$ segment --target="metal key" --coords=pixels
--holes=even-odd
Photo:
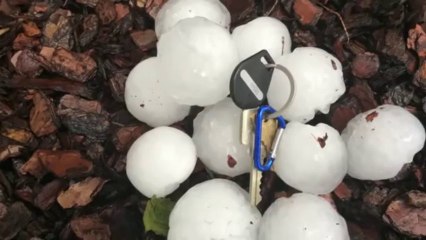
[[[264,159],[266,158],[269,152],[273,152],[273,144],[280,140],[276,138],[276,134],[278,127],[278,122],[273,119],[265,119],[262,124],[261,149],[261,158]],[[250,152],[253,157],[254,151],[253,152],[254,143],[253,139],[254,135],[255,119],[258,109],[243,110],[241,126],[242,126],[241,137],[241,142],[245,145],[250,145]],[[255,206],[262,200],[261,193],[260,195],[261,188],[262,172],[255,165],[254,159],[251,159],[250,186],[249,193],[250,191],[250,202]]]

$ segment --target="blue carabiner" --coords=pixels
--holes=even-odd
[[[273,142],[271,152],[269,153],[265,163],[262,163],[261,154],[262,126],[264,118],[266,114],[271,114],[276,112],[272,107],[267,105],[259,106],[256,117],[255,122],[255,128],[254,151],[253,155],[254,161],[254,166],[260,171],[269,171],[271,168],[275,159],[276,154],[279,141],[286,126],[286,121],[281,115],[276,118],[278,122],[278,129]]]

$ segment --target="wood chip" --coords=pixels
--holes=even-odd
[[[57,130],[59,124],[59,120],[57,119],[54,107],[51,101],[47,98],[45,94],[41,92],[36,92],[33,97],[34,106],[31,110],[30,115],[30,125],[31,129],[38,137],[47,135],[53,133]]]
[[[413,81],[414,84],[422,88],[422,89],[426,90],[426,61],[424,61],[420,66],[415,74]]]
[[[0,162],[8,159],[21,156],[25,149],[25,147],[20,145],[7,145],[9,146],[1,147],[0,148]]]
[[[15,53],[11,60],[12,63],[19,74],[32,78],[39,76],[42,72],[43,69],[40,62],[36,60],[36,53],[28,49],[24,49]]]
[[[38,26],[37,26],[35,22],[30,21],[28,22],[24,22],[22,26],[23,28],[24,34],[29,37],[37,37],[41,35],[41,31]]]
[[[77,3],[83,4],[90,7],[94,8],[98,4],[99,0],[76,0]]]
[[[32,38],[27,36],[23,33],[21,33],[17,35],[13,42],[12,48],[15,50],[22,50],[28,48],[28,49],[33,48],[40,45],[40,40],[36,38]]]
[[[117,11],[116,13],[114,2],[111,0],[103,0],[99,2],[98,3],[95,9],[96,12],[103,25],[106,25],[113,22],[116,19],[117,15]]]
[[[16,128],[2,127],[4,128],[0,130],[0,133],[1,135],[20,143],[28,145],[34,140],[34,136],[31,132],[26,129]]]
[[[84,216],[73,219],[70,223],[71,228],[77,237],[83,240],[111,240],[111,233],[109,225],[103,222],[103,220],[97,215],[90,215],[88,216]]]
[[[90,138],[104,138],[108,133],[110,126],[110,122],[109,117],[106,112],[103,111],[99,102],[97,101],[89,101],[70,95],[66,95],[61,98],[58,108],[57,113],[61,119],[63,124],[72,132],[78,134],[82,134]]]
[[[48,70],[59,74],[75,81],[82,82],[86,82],[96,74],[97,65],[95,61],[88,54],[72,52],[62,48],[57,49],[47,48],[46,47],[41,50],[40,55],[44,58],[43,62],[46,66]]]
[[[387,207],[385,215],[383,217],[384,220],[390,224],[401,233],[406,234],[413,237],[426,237],[426,209],[412,206],[409,204],[401,197],[391,202],[391,204]]]
[[[237,1],[233,0],[222,0],[221,2],[224,4],[229,11],[231,15],[231,19],[234,24],[237,23],[243,22],[248,19],[256,13],[255,10],[256,9],[255,5],[255,1],[249,0],[241,0]]]
[[[128,15],[130,14],[130,10],[129,5],[121,3],[117,3],[116,5],[115,3],[115,10],[117,14],[116,19],[116,21],[118,21],[122,19]]]
[[[426,192],[422,192],[417,190],[414,190],[407,193],[408,201],[409,204],[415,207],[422,208],[426,210]]]
[[[56,48],[57,47],[68,49],[73,49],[73,39],[72,34],[73,28],[72,21],[73,15],[70,10],[58,9],[52,14],[50,16],[43,29],[43,36],[42,38],[44,46]]]
[[[376,54],[368,52],[366,52],[361,54],[357,54],[351,65],[353,75],[359,78],[370,78],[372,77],[378,72],[380,65],[379,57]]]
[[[10,240],[14,238],[19,232],[25,228],[32,218],[32,214],[26,206],[21,202],[16,202],[7,208],[7,213],[5,213],[3,218],[0,219],[0,239],[5,240]]]
[[[112,95],[115,100],[119,102],[124,102],[124,98],[125,84],[127,77],[124,73],[118,72],[114,73],[113,73],[112,77],[110,77],[108,82],[111,90]]]
[[[79,151],[70,150],[56,151],[49,150],[45,150],[37,149],[33,154],[29,160],[21,167],[20,171],[24,174],[28,173],[38,178],[40,178],[49,171],[59,177],[74,177],[83,175],[88,173],[92,171],[93,166],[92,162],[89,161],[83,157]]]
[[[84,18],[83,23],[83,32],[80,34],[79,39],[80,46],[84,47],[88,45],[88,44],[92,42],[98,33],[99,27],[99,20],[96,14],[89,14]]]
[[[82,181],[71,185],[68,189],[60,194],[57,199],[58,203],[65,209],[76,207],[80,207],[85,206],[92,202],[94,196],[101,190],[103,186],[106,182],[104,179],[97,177],[92,178],[90,177]]]
[[[316,25],[323,12],[323,9],[317,6],[309,0],[295,0],[293,7],[293,9],[300,23],[304,25]]]
[[[159,11],[162,6],[166,1],[167,0],[146,0],[145,6],[145,10],[151,17],[155,19]]]
[[[118,152],[126,152],[137,138],[150,129],[148,126],[144,125],[142,126],[132,126],[119,128],[116,132],[113,138],[113,142]]]
[[[1,101],[0,102],[0,120],[1,120],[10,116],[13,114],[13,110],[5,103]]]
[[[133,41],[142,51],[146,51],[151,49],[155,47],[157,40],[156,34],[154,30],[146,30],[144,31],[135,31],[130,34]]]
[[[63,189],[64,188],[64,184],[62,180],[58,179],[57,179],[48,183],[42,187],[40,191],[37,195],[34,200],[34,205],[41,209],[42,210],[47,210],[49,209],[55,204],[57,197]]]

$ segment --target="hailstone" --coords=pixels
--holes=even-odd
[[[259,240],[280,240],[284,239],[299,240],[348,240],[350,239],[345,219],[333,208],[329,202],[322,198],[317,196],[305,193],[297,193],[288,198],[279,198],[267,209],[261,221],[259,228]]]
[[[354,178],[365,180],[382,180],[395,177],[405,164],[412,162],[414,155],[423,148],[425,140],[425,129],[419,120],[413,115],[402,107],[385,104],[369,111],[359,114],[350,121],[342,133],[342,137],[346,144],[349,155],[349,161],[348,174]]]
[[[284,23],[275,18],[266,16],[264,17],[259,17],[243,25],[236,27],[231,34],[237,46],[239,54],[241,60],[245,59],[262,50],[267,50],[273,59],[275,59],[291,52],[291,39],[289,31]]]
[[[196,185],[186,192],[177,202],[170,215],[169,224],[168,240],[210,240],[214,239],[227,240],[257,240],[258,227],[261,217],[261,215],[257,208],[251,205],[249,200],[248,193],[235,183],[229,180],[221,179],[213,179]]]
[[[171,96],[179,104],[205,106],[214,104],[225,98],[229,93],[229,88],[230,78],[234,69],[238,63],[238,54],[229,32],[225,29],[210,21],[205,18],[197,17],[182,20],[172,29],[164,34],[158,43],[158,56],[160,60],[160,65],[164,70],[160,72],[160,83],[165,92]]]
[[[295,88],[294,97],[291,103],[286,107],[282,109],[288,100],[290,93],[291,86],[288,78],[279,70],[274,71],[267,97],[270,105],[273,107],[288,120],[301,122],[305,123],[314,118],[317,111],[327,114],[331,104],[335,102],[346,90],[343,75],[342,66],[338,59],[321,49],[312,47],[300,47],[295,49],[292,53],[277,58],[275,62],[289,69],[295,80]]]
[[[347,159],[347,152],[345,144],[336,130],[328,125],[321,123],[315,126],[308,125],[298,122],[290,122],[286,127],[281,140],[278,146],[277,156],[274,165],[274,170],[281,179],[289,185],[303,192],[315,194],[324,194],[332,192],[341,182],[346,174],[348,166]]]
[[[157,127],[147,132],[138,138],[131,146],[127,154],[127,159],[126,172],[130,181],[135,188],[147,197],[157,196],[158,197],[163,197],[171,193],[177,189],[181,183],[189,177],[195,166],[197,158],[195,145],[190,137],[183,132],[175,128],[169,127]]]
[[[197,149],[197,154],[206,167],[217,173],[233,177],[250,171],[250,160],[251,158],[249,146],[242,144],[240,138],[241,118],[242,110],[237,107],[229,97],[216,104],[208,107],[201,111],[194,120],[194,130],[193,139]]]
[[[229,29],[231,18],[230,12],[228,10],[219,0],[169,0],[162,6],[157,15],[155,19],[155,29],[157,37],[160,38],[164,33],[169,31],[181,20],[194,17],[204,17],[213,22],[221,26],[226,29]]]
[[[144,122],[153,127],[166,126],[183,119],[189,114],[190,106],[177,104],[173,99],[164,93],[161,88],[159,83],[158,72],[161,70],[158,64],[159,60],[155,57],[151,57],[141,62],[135,66],[129,74],[125,84],[125,90],[124,94],[126,107],[131,114],[140,121]]]

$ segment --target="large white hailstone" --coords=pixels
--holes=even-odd
[[[288,198],[279,198],[267,209],[261,221],[259,228],[259,240],[281,240],[285,239],[298,240],[348,240],[350,239],[345,219],[333,208],[329,202],[322,198],[317,196],[305,193],[297,193]]]
[[[348,156],[345,144],[340,135],[336,130],[328,125],[321,123],[315,126],[308,125],[297,122],[290,122],[286,127],[279,145],[276,159],[274,165],[274,170],[282,180],[292,187],[304,192],[315,194],[324,194],[332,192],[342,181],[347,172],[348,165],[347,160]]]
[[[219,0],[169,0],[162,6],[155,19],[155,29],[157,37],[160,38],[163,34],[171,29],[181,20],[194,17],[204,17],[213,22],[221,26],[226,29],[229,29],[231,18],[230,12],[228,10]]]
[[[355,178],[363,180],[382,180],[395,177],[405,164],[412,162],[414,155],[423,148],[425,140],[425,129],[419,120],[413,115],[402,107],[391,105],[383,105],[363,113],[359,114],[350,121],[342,133],[342,137],[346,144],[349,155],[349,163],[348,174]]]
[[[232,36],[236,44],[239,54],[241,60],[245,59],[262,50],[266,49],[274,60],[275,59],[291,52],[291,46],[292,44],[290,34],[285,24],[274,17],[259,17],[249,22],[234,29],[232,33]]]
[[[164,93],[161,88],[159,82],[158,73],[161,69],[158,64],[158,60],[155,56],[145,60],[136,65],[129,74],[125,84],[125,92],[124,94],[126,107],[131,114],[140,121],[144,122],[153,127],[166,126],[183,119],[189,114],[190,106],[177,104],[172,98]]]
[[[250,171],[250,160],[251,158],[249,146],[242,144],[240,138],[241,118],[242,110],[237,107],[230,98],[227,98],[214,105],[208,107],[198,114],[194,121],[194,130],[193,139],[197,149],[197,154],[206,167],[217,173],[233,177]]]
[[[214,179],[196,185],[189,190],[179,199],[171,213],[169,221],[170,228],[168,234],[168,240],[210,240],[214,239],[221,240],[257,240],[258,227],[261,217],[261,213],[255,207],[250,204],[248,193],[235,183],[229,180],[221,179]]]
[[[298,121],[305,123],[314,118],[316,112],[319,111],[325,114],[329,112],[330,105],[336,101],[346,91],[343,75],[342,66],[339,60],[322,49],[311,47],[300,47],[295,49],[292,53],[275,59],[277,64],[280,64],[289,69],[295,80],[295,89],[294,98],[290,105],[284,109],[282,109],[287,101],[290,94],[291,85],[287,77],[280,70],[275,70],[273,74],[272,81],[267,96],[270,105],[279,111],[287,120]]]
[[[214,104],[223,99],[229,94],[229,86],[230,78],[235,67],[238,63],[238,54],[230,34],[227,30],[204,18],[200,17],[195,17],[180,21],[173,29],[163,35],[158,44],[158,56],[160,60],[160,65],[163,69],[160,73],[160,79],[163,89],[174,99],[180,104],[191,105],[205,106]]]
[[[191,138],[183,132],[175,128],[169,127],[158,127],[147,132],[138,138],[131,146],[127,154],[127,159],[126,172],[130,181],[135,188],[147,197],[157,196],[158,197],[163,197],[171,193],[178,188],[180,184],[188,178],[194,169],[197,159],[195,146]]]

